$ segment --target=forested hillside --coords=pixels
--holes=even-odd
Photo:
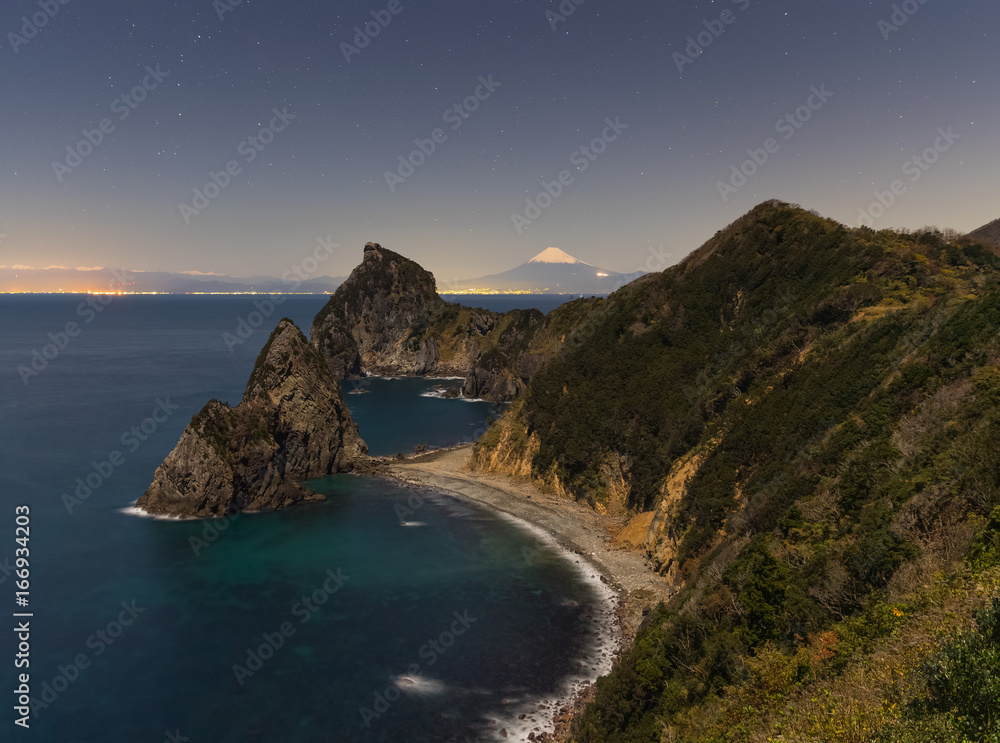
[[[936,230],[910,234],[852,229],[787,204],[768,201],[720,233],[676,267],[627,286],[589,312],[554,360],[541,369],[517,402],[476,445],[475,466],[532,477],[545,487],[621,512],[657,511],[646,540],[650,557],[679,590],[674,600],[652,612],[633,646],[599,687],[575,734],[578,741],[871,740],[997,740],[1000,703],[1000,627],[995,603],[1000,552],[1000,277],[995,253],[971,241],[949,242]]]

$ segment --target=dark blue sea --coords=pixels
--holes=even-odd
[[[582,675],[593,674],[594,641],[607,619],[606,597],[585,566],[544,543],[522,524],[434,491],[405,488],[389,481],[342,475],[311,484],[329,499],[279,512],[212,522],[154,520],[128,513],[191,418],[211,398],[238,403],[255,358],[280,316],[290,316],[305,332],[325,297],[290,298],[241,345],[225,341],[257,308],[253,297],[115,297],[104,304],[78,296],[1,296],[0,303],[0,633],[3,739],[70,743],[203,742],[453,741],[498,739],[501,727],[516,741],[547,722],[556,700]],[[498,412],[488,403],[433,397],[434,380],[368,380],[368,394],[345,396],[374,455],[471,441]],[[28,606],[16,607],[16,508],[30,509]],[[29,733],[15,727],[20,673],[28,673],[32,710]],[[550,310],[558,301],[524,296],[520,304]],[[25,645],[12,630],[27,621]]]

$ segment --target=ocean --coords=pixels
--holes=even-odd
[[[609,662],[595,646],[608,620],[607,594],[586,564],[557,550],[525,525],[434,491],[408,488],[387,480],[340,475],[310,484],[329,499],[277,512],[211,522],[155,520],[128,512],[193,415],[212,397],[237,404],[258,352],[281,316],[291,317],[305,332],[325,297],[291,297],[269,314],[263,297],[117,297],[101,299],[67,296],[0,296],[0,417],[0,591],[4,689],[16,693],[25,672],[34,710],[29,720],[32,740],[87,743],[159,741],[452,741],[497,739],[501,728],[515,741],[547,723],[557,699]],[[498,410],[484,401],[441,399],[432,389],[440,380],[366,380],[367,395],[345,395],[373,454],[391,454],[473,440]],[[27,606],[15,606],[17,549],[28,548]],[[15,543],[16,507],[30,509],[29,538]],[[2,726],[14,726],[18,694],[8,693]],[[524,297],[547,311],[562,300]],[[246,339],[237,334],[241,319],[257,327]],[[482,297],[467,302],[489,307],[494,298]]]

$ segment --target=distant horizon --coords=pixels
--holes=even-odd
[[[320,267],[331,256],[336,244],[322,240],[313,255],[281,276],[244,276],[196,271],[166,272],[92,266],[72,268],[64,266],[39,267],[20,265],[10,266],[0,265],[0,294],[212,295],[330,295],[348,276],[316,275]],[[554,291],[549,288],[514,287],[500,283],[492,284],[487,280],[498,276],[496,274],[441,282],[439,293],[446,295],[510,295],[571,296],[591,293],[586,291]],[[567,267],[582,266],[600,270],[597,277],[609,277],[605,269],[583,262],[559,248],[550,246],[515,268],[531,267],[535,271],[551,266]],[[164,277],[197,284],[199,288],[154,287],[149,284]],[[11,281],[29,279],[44,285],[32,287],[10,286]],[[103,282],[108,287],[80,286],[81,280]],[[142,281],[147,276],[146,286],[126,288]],[[4,279],[3,272],[14,273],[13,279]],[[312,285],[309,291],[296,291],[305,285]],[[115,278],[111,283],[107,281],[108,271]],[[65,285],[71,281],[75,286]]]
[[[191,269],[181,270],[168,270],[128,267],[85,265],[73,267],[61,265],[36,266],[21,264],[6,265],[0,263],[0,271],[69,271],[83,273],[116,270],[137,274],[166,274],[196,278],[224,278],[246,280],[258,278],[279,279],[275,275],[229,273]],[[94,294],[113,293],[135,295],[154,295],[158,294],[177,295],[247,295],[260,294],[283,295],[319,295],[323,292],[265,291],[196,292],[158,291],[132,291],[120,292],[96,290],[66,290],[54,288],[45,290],[11,291],[0,289],[0,295],[33,294]],[[996,219],[964,231],[944,225],[922,224],[918,227],[900,226],[882,226],[877,228],[900,232],[917,232],[924,229],[952,230],[964,236],[998,220]],[[482,291],[459,290],[455,291],[438,291],[442,294],[462,295],[467,294],[533,294],[559,296],[576,294],[576,292],[551,292],[494,290],[486,286]],[[679,253],[670,251],[671,263],[664,263],[665,246],[649,251],[661,257],[656,272],[675,265],[703,245],[705,241]],[[517,265],[525,265],[534,261],[540,256],[553,250],[568,254],[581,263],[591,266],[595,265],[558,246],[548,245]],[[503,270],[483,273],[486,269],[475,275],[464,278],[451,277],[443,280],[437,271],[426,265],[420,264],[441,281],[454,284],[466,283],[480,277],[493,275]],[[360,258],[345,273],[326,273],[308,276],[310,281],[334,280],[344,280],[359,263]],[[420,263],[404,249],[380,242],[385,247]],[[621,274],[628,274],[645,269],[641,265],[631,270],[609,269]],[[718,225],[711,231],[712,235],[726,225]],[[360,256],[363,246],[354,251]],[[335,243],[336,247],[342,250],[342,244]],[[611,267],[598,266],[607,269]]]
[[[111,265],[85,265],[81,266],[49,265],[44,266],[23,264],[0,264],[0,270],[23,271],[71,271],[84,273],[111,270],[115,269],[138,274],[168,274],[207,278],[227,278],[248,279],[263,276],[273,277],[272,274],[224,272],[216,271],[201,271],[193,269],[179,270],[126,267]],[[567,253],[580,262],[589,265],[594,265],[557,246],[550,245],[532,254],[520,263],[508,265],[508,268],[530,262],[550,250],[556,250]],[[344,278],[351,273],[349,269],[346,273],[328,273],[309,277],[314,280]],[[380,244],[384,247],[420,263],[405,250],[379,241],[369,241]],[[358,257],[355,267],[360,262],[363,246],[359,246],[356,250]],[[469,280],[488,273],[481,273],[474,276],[468,276]],[[438,274],[427,266],[422,266],[436,275]],[[630,273],[634,271],[617,271],[621,273]],[[678,261],[683,259],[683,255]]]
[[[44,296],[48,295],[69,296],[234,296],[295,296],[300,297],[317,296],[332,296],[332,293],[260,292],[245,291],[241,292],[158,292],[112,291],[0,291],[0,296]],[[607,296],[601,293],[522,291],[483,290],[481,291],[438,291],[439,296],[527,296],[550,297],[577,296]]]

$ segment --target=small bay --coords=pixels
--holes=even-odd
[[[161,741],[175,730],[195,741],[371,741],[488,739],[527,709],[540,726],[552,713],[537,711],[537,700],[558,698],[574,675],[589,669],[590,649],[607,619],[605,602],[587,569],[511,520],[434,491],[411,488],[383,479],[341,475],[310,483],[328,500],[282,511],[212,522],[155,520],[127,514],[190,419],[210,397],[237,403],[257,353],[280,316],[288,315],[305,331],[324,297],[292,297],[243,344],[227,345],[226,338],[254,308],[251,297],[117,297],[88,325],[79,313],[81,297],[0,297],[0,365],[3,375],[0,499],[11,523],[16,504],[31,506],[31,694],[43,703],[31,725],[39,741]],[[470,441],[498,411],[489,403],[437,397],[433,387],[460,381],[372,379],[365,394],[345,396],[374,455]],[[83,328],[26,386],[18,368],[72,320]],[[13,540],[0,547],[0,561],[13,555]]]

